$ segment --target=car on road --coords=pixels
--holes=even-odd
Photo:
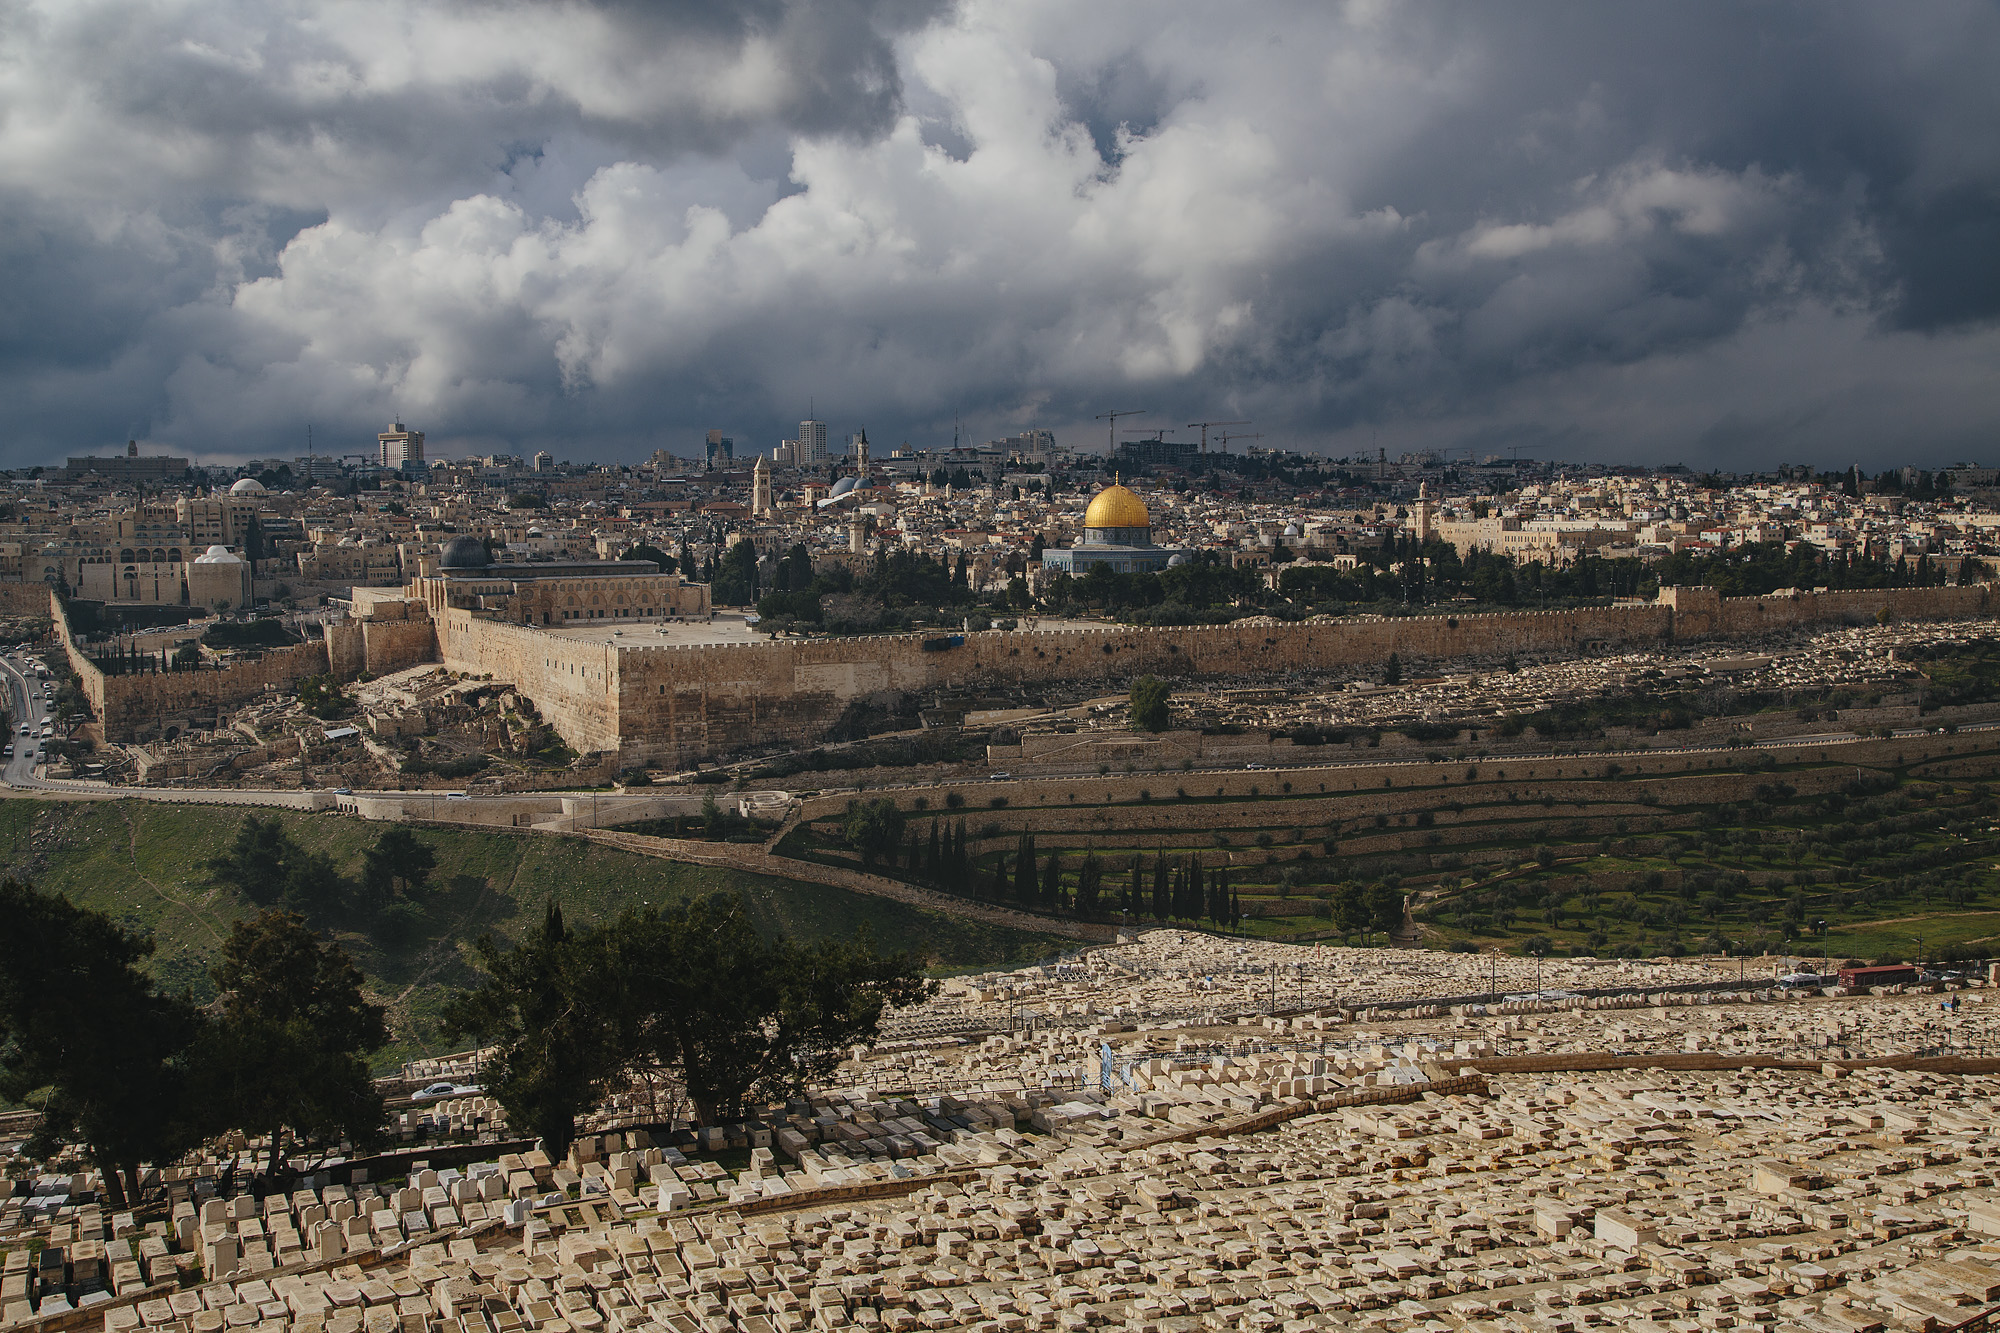
[[[19,728],[19,734],[26,736],[31,734],[31,727],[27,724],[22,724]]]
[[[352,789],[347,787],[339,787],[332,789],[331,794],[339,796],[353,795]]]
[[[479,1084],[460,1084],[448,1081],[440,1081],[431,1084],[413,1094],[413,1101],[420,1103],[456,1096],[476,1095],[484,1090]]]

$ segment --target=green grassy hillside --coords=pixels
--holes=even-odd
[[[1300,793],[1278,772],[1267,795],[1203,796],[1168,777],[1138,801],[989,810],[966,819],[974,874],[960,883],[912,869],[908,849],[879,872],[1012,902],[1021,825],[1031,827],[1039,864],[1060,853],[1072,890],[1086,855],[1102,861],[1101,919],[1119,920],[1135,856],[1142,862],[1142,893],[1134,919],[1152,918],[1144,892],[1155,858],[1224,867],[1245,911],[1241,932],[1267,938],[1384,943],[1407,897],[1424,945],[1599,955],[1778,950],[1835,957],[2000,957],[2000,798],[1992,775],[2000,763],[1992,733],[1980,733],[1957,757],[1905,767],[1868,769],[1820,760],[1780,763],[1786,753],[1729,755],[1707,774],[1635,775],[1609,762],[1594,776],[1540,782],[1437,765],[1394,772],[1395,786],[1334,796]],[[789,854],[853,865],[838,818],[822,818],[794,829],[781,848]],[[1389,921],[1370,920],[1365,905],[1387,896]],[[910,813],[924,846],[928,816]],[[1004,862],[1010,883],[995,886]]]
[[[976,923],[834,888],[653,859],[563,837],[426,829],[417,832],[439,859],[421,914],[403,927],[362,927],[335,906],[318,913],[317,923],[337,934],[364,968],[379,999],[390,1004],[398,1042],[383,1060],[446,1049],[433,1020],[443,994],[469,980],[464,945],[484,932],[510,939],[540,918],[547,900],[555,895],[573,924],[598,921],[630,905],[667,902],[718,890],[741,893],[761,930],[804,938],[846,935],[866,924],[882,949],[912,949],[938,969],[1015,965],[1071,946],[1065,940]],[[0,799],[0,873],[31,881],[153,934],[158,945],[152,966],[165,983],[206,996],[211,989],[205,968],[233,921],[254,914],[255,905],[209,883],[202,864],[227,844],[247,815],[237,810],[133,801],[78,803]],[[326,852],[348,876],[358,875],[362,854],[387,827],[344,815],[278,813],[291,836],[310,849]]]

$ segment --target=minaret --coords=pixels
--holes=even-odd
[[[1414,535],[1419,545],[1427,543],[1432,535],[1431,508],[1427,492],[1427,482],[1420,482],[1418,498],[1414,507],[1413,526]]]
[[[763,519],[771,517],[774,510],[771,487],[770,468],[768,460],[760,454],[757,458],[753,470],[753,484],[751,508],[753,517]]]

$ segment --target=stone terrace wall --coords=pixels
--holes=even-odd
[[[2000,733],[1974,733],[1877,739],[1765,749],[1694,752],[1632,751],[1613,756],[1515,757],[1462,762],[1361,764],[1254,771],[1140,773],[964,783],[893,795],[911,815],[918,795],[928,802],[922,818],[966,819],[974,829],[991,820],[1009,829],[1044,827],[1053,812],[1129,804],[1113,818],[1123,828],[1128,814],[1138,828],[1185,824],[1190,812],[1172,802],[1177,786],[1193,797],[1293,799],[1273,821],[1314,823],[1316,819],[1435,810],[1448,800],[1480,801],[1499,783],[1516,790],[1525,802],[1548,796],[1559,802],[1605,801],[1628,784],[1634,799],[1650,786],[1660,792],[1663,808],[1744,799],[1757,784],[1783,782],[1805,789],[1810,773],[1746,771],[1742,766],[1769,756],[1780,765],[1851,765],[1857,768],[1913,767],[1940,760],[1991,759],[2000,749]],[[797,811],[801,822],[840,816],[854,799],[870,799],[876,794],[844,792],[805,798]],[[1296,798],[1350,797],[1349,801],[1312,808]],[[955,791],[965,798],[961,808],[949,808],[945,797]],[[1620,768],[1615,785],[1606,782],[1608,762]]]

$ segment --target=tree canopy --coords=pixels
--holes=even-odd
[[[66,1144],[78,1144],[99,1168],[113,1203],[122,1209],[138,1188],[140,1163],[171,1160],[192,1145],[181,1109],[187,1071],[187,1054],[199,1023],[187,1000],[161,994],[139,966],[152,951],[151,939],[128,930],[103,914],[9,879],[0,883],[0,996],[0,1096],[41,1109],[43,1119],[27,1147],[36,1155],[50,1155]]]
[[[302,1140],[372,1139],[385,1119],[383,1099],[373,1088],[365,1056],[388,1041],[385,1010],[362,996],[362,975],[340,945],[317,937],[296,912],[268,911],[253,919],[235,923],[210,974],[221,992],[198,1058],[203,1094],[229,1126],[270,1136],[270,1169],[282,1159],[287,1130]]]
[[[703,1124],[738,1114],[749,1099],[791,1096],[833,1069],[852,1044],[872,1040],[886,1010],[917,1002],[932,991],[909,954],[880,955],[867,937],[807,944],[759,937],[736,896],[714,895],[662,909],[631,910],[602,928],[571,933],[553,902],[540,928],[510,950],[485,937],[474,946],[483,982],[449,1002],[444,1019],[451,1030],[497,1043],[500,1056],[488,1066],[487,1091],[502,1103],[512,1123],[537,1135],[554,1155],[567,1150],[576,1118],[634,1072],[658,1068],[678,1077]]]
[[[1169,704],[1170,691],[1166,683],[1151,675],[1144,675],[1134,681],[1130,689],[1128,714],[1132,729],[1149,732],[1161,732],[1169,727],[1171,719]]]

